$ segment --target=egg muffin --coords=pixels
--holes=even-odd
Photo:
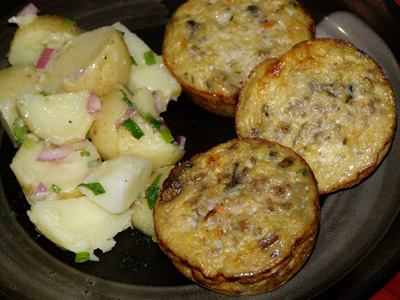
[[[196,156],[174,168],[163,185],[154,210],[155,231],[160,248],[170,257],[177,269],[190,279],[203,286],[214,291],[230,295],[247,295],[258,294],[278,288],[286,282],[303,266],[313,249],[319,225],[320,212],[318,188],[314,175],[305,161],[292,150],[277,143],[259,139],[244,139],[230,140]]]
[[[163,56],[165,64],[182,86],[184,91],[193,102],[212,113],[228,117],[234,117],[238,94],[242,85],[255,65],[267,58],[278,57],[300,41],[312,38],[315,34],[315,23],[307,11],[298,1],[288,0],[263,1],[257,0],[189,0],[178,8],[172,16],[167,25],[163,45]]]
[[[236,117],[236,130],[239,137],[259,137],[278,142],[293,149],[305,159],[312,169],[318,182],[320,194],[324,194],[355,185],[376,169],[388,151],[392,142],[396,124],[396,114],[395,97],[391,83],[386,77],[382,69],[372,58],[349,42],[342,40],[321,38],[301,42],[279,58],[262,62],[254,69],[243,87],[240,95]]]

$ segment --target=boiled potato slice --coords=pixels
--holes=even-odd
[[[76,25],[76,23],[69,19],[63,17],[46,15],[44,16],[37,16],[33,21],[26,25],[18,28],[12,40],[9,52],[7,56],[11,65],[30,64],[36,64],[44,49],[47,48],[60,49],[75,37],[81,34],[84,31]]]
[[[106,26],[82,34],[77,37],[65,48],[59,54],[57,59],[51,63],[49,70],[45,70],[42,75],[40,83],[40,87],[44,92],[52,94],[56,93],[73,92],[84,90],[94,91],[100,97],[108,92],[117,83],[124,85],[128,84],[130,72],[130,56],[120,32],[110,26]]]
[[[83,181],[83,185],[79,187],[82,193],[89,199],[109,212],[114,214],[118,214],[126,211],[142,192],[148,184],[153,166],[150,160],[136,156],[132,154],[125,154],[103,162],[92,171]],[[99,193],[92,189],[93,185],[100,185],[103,191]]]
[[[85,197],[78,197],[65,200],[43,201],[34,203],[28,213],[29,218],[41,234],[62,248],[76,253],[85,252],[90,252],[90,260],[98,261],[98,257],[94,254],[94,250],[99,249],[105,252],[111,250],[116,243],[113,237],[118,233],[130,227],[130,212],[129,210],[121,214],[111,214]]]
[[[35,202],[37,198],[58,199],[81,196],[82,195],[77,187],[91,171],[91,166],[96,164],[96,162],[100,160],[100,156],[90,141],[85,140],[77,143],[66,146],[59,147],[60,151],[63,151],[65,157],[58,160],[38,160],[39,155],[44,153],[43,150],[47,151],[52,150],[42,141],[32,142],[29,147],[20,147],[13,159],[10,166],[16,177],[29,203]],[[42,195],[35,195],[35,191],[41,182],[48,189],[49,193]],[[58,158],[64,157],[61,154]]]
[[[97,116],[89,132],[89,135],[93,143],[104,160],[123,154],[130,153],[152,160],[155,168],[161,167],[174,164],[180,160],[184,154],[184,150],[175,143],[167,143],[148,121],[144,119],[136,112],[131,117],[139,126],[144,134],[139,140],[133,137],[131,133],[122,126],[118,126],[118,123],[125,114],[127,109],[127,104],[123,101],[124,95],[121,89],[116,88],[111,92],[102,98],[102,110]]]
[[[19,144],[17,140],[14,137],[13,123],[19,115],[16,105],[17,98],[22,92],[32,93],[36,93],[35,85],[38,81],[38,76],[34,66],[24,65],[12,66],[8,68],[0,70],[0,116],[3,127],[15,145]]]
[[[150,209],[148,201],[145,197],[145,192],[143,195],[133,203],[131,207],[132,215],[132,225],[146,234],[150,236],[155,235],[154,230],[153,209]],[[150,181],[150,186],[159,176],[158,182],[156,186],[160,188],[174,166],[168,166],[155,170],[151,176]]]
[[[163,61],[162,56],[155,53],[135,34],[130,31],[125,26],[118,22],[112,26],[124,33],[124,39],[131,55],[137,64],[131,64],[131,71],[130,80],[128,86],[131,90],[136,91],[142,88],[146,88],[153,92],[155,92],[158,100],[158,113],[166,111],[167,105],[170,100],[176,100],[181,93],[182,90],[180,85],[166,67]],[[155,59],[154,64],[148,64],[144,58],[145,54],[151,52]]]
[[[84,139],[94,119],[94,115],[87,112],[87,103],[90,95],[88,91],[80,91],[82,92],[59,94],[46,96],[40,95],[35,95],[24,93],[17,100],[17,108],[22,118],[30,131],[36,134],[41,138],[54,144],[59,145],[79,141]]]

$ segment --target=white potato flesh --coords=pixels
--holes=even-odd
[[[27,24],[20,24],[12,40],[9,52],[7,56],[11,65],[31,64],[32,65],[36,64],[42,53],[45,48],[61,49],[64,46],[75,37],[84,32],[74,22],[64,17],[44,15],[45,16],[35,16],[33,20]]]
[[[91,165],[101,159],[91,141],[85,140],[74,144],[64,146],[67,154],[65,158],[54,161],[41,161],[37,159],[44,149],[49,149],[43,141],[33,142],[28,148],[21,146],[14,157],[10,166],[16,177],[29,203],[33,203],[38,199],[46,198],[50,200],[81,196],[82,195],[77,187],[86,177],[91,171]],[[41,182],[48,189],[49,193],[42,195],[34,195],[35,191]],[[60,189],[59,193],[52,191],[52,184]]]
[[[89,133],[91,140],[104,160],[123,154],[129,153],[152,160],[155,168],[172,165],[178,162],[184,154],[184,150],[176,143],[166,143],[158,131],[156,131],[148,121],[144,119],[136,112],[131,117],[140,127],[145,134],[140,139],[136,139],[131,133],[122,126],[117,125],[119,121],[126,111],[127,105],[122,99],[124,96],[120,89],[115,89],[105,96],[102,101],[102,109],[96,118]]]
[[[131,74],[129,82],[128,87],[133,90],[137,90],[141,88],[146,88],[157,93],[159,98],[159,112],[163,112],[167,110],[167,104],[172,100],[176,100],[181,93],[182,90],[180,85],[175,78],[171,75],[169,71],[166,67],[161,56],[156,55],[156,64],[150,65],[141,65],[137,66],[133,65],[131,67]]]
[[[114,214],[118,214],[127,210],[131,205],[142,193],[148,184],[153,166],[153,164],[150,160],[136,156],[132,154],[121,155],[103,162],[92,170],[92,171],[82,182],[86,184],[100,183],[105,192],[97,195],[90,189],[84,186],[78,187],[86,197],[109,212]]]
[[[13,124],[15,120],[19,115],[16,105],[16,100],[23,92],[32,93],[36,92],[35,86],[39,80],[34,66],[28,65],[20,65],[18,66],[12,66],[6,69],[0,70],[0,116],[3,127],[15,145],[19,144],[17,140],[14,137],[14,133]]]
[[[135,201],[134,202],[131,207],[132,215],[131,214],[132,220],[132,225],[141,231],[150,236],[155,235],[154,230],[153,209],[149,208],[148,201],[145,197],[144,193],[140,198]],[[150,179],[150,186],[159,175],[162,174],[157,185],[160,188],[174,166],[167,166],[162,168],[161,168],[154,171]]]
[[[36,95],[24,93],[17,100],[17,108],[23,120],[30,131],[45,140],[57,145],[76,142],[84,139],[94,119],[94,115],[87,112],[87,103],[90,96],[88,90],[75,93],[68,93],[45,96],[41,95]]]
[[[155,110],[153,101],[154,97],[151,91],[146,88],[142,88],[138,90],[136,90],[134,95],[132,99],[134,103],[135,103],[139,110],[143,111],[143,112],[151,114],[153,117],[158,118],[160,117],[160,113]]]
[[[82,34],[77,37],[66,47],[60,52],[57,59],[52,62],[48,70],[43,71],[40,82],[40,89],[50,94],[88,90],[95,93],[100,97],[109,92],[114,85],[119,84],[125,85],[128,83],[130,74],[130,57],[129,52],[120,32],[110,26],[106,26]]]
[[[132,64],[130,78],[128,86],[131,90],[136,91],[142,88],[146,88],[153,92],[157,92],[159,97],[159,113],[166,111],[167,105],[170,100],[176,100],[182,91],[180,84],[179,84],[166,67],[164,63],[161,55],[154,53],[156,63],[152,65],[147,65],[143,54],[152,50],[138,36],[123,25],[120,22],[113,24],[113,27],[124,33],[124,40],[132,57],[133,57],[138,66]]]
[[[99,249],[106,252],[112,249],[115,244],[114,236],[130,227],[130,212],[129,210],[121,214],[111,214],[85,197],[78,197],[65,200],[43,201],[34,203],[28,213],[29,218],[41,234],[62,248],[76,253],[85,252],[90,252],[90,260],[98,261],[98,257],[94,254],[94,250]]]

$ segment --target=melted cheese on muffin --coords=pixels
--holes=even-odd
[[[386,79],[382,70],[370,57],[351,44],[342,40],[316,39],[300,43],[277,60],[262,62],[251,74],[240,95],[236,120],[237,134],[242,137],[260,137],[278,142],[296,151],[306,160],[313,170],[318,181],[320,193],[327,193],[342,188],[352,186],[368,175],[375,169],[389,149],[394,133],[396,118],[395,96],[390,82]]]
[[[222,1],[208,0],[190,0],[178,8],[170,20],[165,35],[163,49],[163,56],[167,66],[189,93],[206,97],[205,93],[220,101],[219,105],[223,105],[224,99],[230,104],[229,111],[220,111],[215,107],[207,107],[207,104],[201,103],[212,112],[233,117],[238,94],[243,83],[247,78],[253,67],[265,58],[278,57],[292,47],[296,43],[313,37],[315,30],[313,20],[297,1],[281,0],[270,1],[250,0],[226,0]]]
[[[319,216],[318,188],[312,172],[304,160],[293,151],[278,144],[260,139],[240,139],[221,144],[204,153],[198,155],[174,169],[164,184],[154,211],[155,230],[161,249],[170,256],[179,270],[189,278],[211,289],[224,293],[234,295],[259,293],[274,289],[285,283],[303,265],[312,249],[318,226]]]

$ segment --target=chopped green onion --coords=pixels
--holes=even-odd
[[[120,36],[124,37],[125,34],[126,33],[120,30],[117,31],[122,35]]]
[[[54,184],[53,185],[52,183],[51,188],[56,194],[59,194],[61,192],[61,188]]]
[[[145,61],[147,65],[151,65],[156,64],[156,60],[153,52],[152,51],[148,51],[143,54]]]
[[[27,137],[24,138],[23,143],[23,147],[28,150],[34,148],[36,144],[35,141],[27,136]]]
[[[80,152],[81,157],[89,157],[91,155],[89,151],[83,150],[85,151]]]
[[[90,257],[90,253],[88,252],[78,252],[80,253],[76,253],[75,259],[75,263],[82,263],[88,261]]]
[[[131,65],[133,65],[138,66],[138,65],[134,58],[133,57],[132,55],[131,57]]]
[[[101,160],[99,157],[98,159],[92,160],[87,163],[88,167],[91,168],[92,168],[98,165],[101,161]]]
[[[157,236],[154,234],[152,237],[152,241],[156,243],[158,242]]]
[[[128,106],[129,107],[136,109],[134,105],[130,99],[128,97],[125,91],[121,89],[122,94],[123,92],[123,97],[122,99]]]
[[[145,118],[154,128],[159,129],[160,129],[161,125],[165,124],[163,123],[164,122],[155,118],[149,113],[148,113],[144,116]]]
[[[140,139],[144,134],[144,133],[140,127],[131,119],[130,118],[126,120],[121,124],[126,130],[127,130],[131,132],[132,136],[137,139]]]
[[[162,175],[162,173],[160,173],[155,179],[151,185],[147,188],[145,195],[145,199],[147,199],[147,202],[150,209],[153,209],[156,203],[159,193],[160,188],[161,187],[157,186],[159,182]]]
[[[41,95],[46,96],[50,95],[50,93],[44,90],[43,89],[40,93]]]
[[[82,183],[78,185],[86,188],[90,190],[94,193],[95,196],[106,193],[102,185],[98,182],[93,182],[95,183]]]
[[[76,20],[75,22],[73,19],[67,19],[64,24],[67,29],[72,29],[72,28],[77,26]]]
[[[13,121],[14,138],[20,143],[22,143],[23,142],[25,138],[27,133],[25,129],[25,125],[22,119],[18,117]]]
[[[167,128],[166,128],[159,130],[159,132],[162,137],[166,143],[170,143],[174,141],[174,139],[170,132]]]

